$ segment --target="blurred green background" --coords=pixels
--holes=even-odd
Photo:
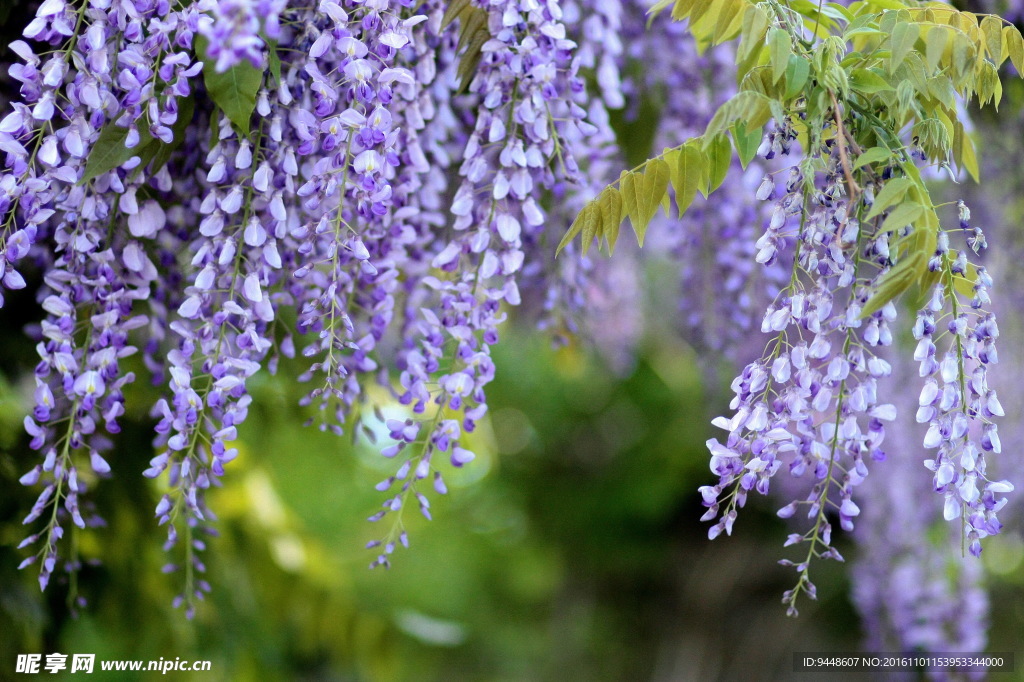
[[[102,483],[97,498],[110,527],[84,534],[83,553],[104,563],[83,568],[81,591],[91,602],[76,619],[69,616],[62,584],[40,595],[33,570],[14,571],[23,554],[13,549],[25,532],[19,521],[34,499],[16,480],[34,462],[19,425],[30,395],[11,372],[32,348],[6,330],[0,393],[0,587],[0,680],[12,669],[17,652],[97,653],[97,659],[211,659],[212,673],[176,674],[183,680],[489,680],[780,679],[790,674],[793,650],[855,650],[859,635],[840,565],[818,567],[820,603],[805,602],[800,619],[786,619],[779,598],[791,581],[790,572],[775,564],[785,532],[766,503],[753,500],[732,539],[707,542],[696,487],[706,482],[706,425],[719,400],[703,395],[693,352],[667,338],[648,342],[630,376],[615,376],[577,346],[552,351],[547,338],[528,329],[508,330],[498,349],[499,376],[490,389],[492,410],[475,435],[479,459],[449,478],[450,495],[434,498],[432,523],[410,513],[406,518],[413,547],[396,552],[391,570],[366,568],[375,555],[361,546],[383,532],[365,520],[384,498],[372,488],[392,467],[368,446],[300,426],[306,415],[295,405],[299,391],[288,379],[261,378],[253,389],[256,404],[239,436],[241,454],[212,498],[222,536],[211,541],[206,560],[214,593],[191,624],[169,605],[181,578],[161,573],[163,536],[151,518],[159,487],[139,475],[151,455],[149,419],[133,413],[111,462],[117,477]],[[136,385],[128,404],[145,404],[152,389]],[[147,679],[146,674],[108,673],[112,679]]]

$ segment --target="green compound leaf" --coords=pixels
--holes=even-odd
[[[215,68],[216,60],[209,57],[208,52],[209,43],[203,36],[196,36],[196,51],[203,64],[203,75],[206,88],[211,98],[218,107],[229,119],[242,135],[249,135],[251,118],[255,109],[257,94],[263,80],[263,72],[244,59],[223,73],[217,73]]]

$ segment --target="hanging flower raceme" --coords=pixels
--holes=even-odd
[[[761,320],[768,347],[735,378],[730,413],[713,420],[728,436],[707,441],[717,482],[701,488],[711,538],[730,533],[751,489],[767,495],[773,478],[783,467],[807,485],[778,514],[786,519],[806,512],[810,528],[791,535],[787,543],[807,548],[799,560],[782,562],[798,570],[798,583],[783,599],[793,614],[800,593],[816,594],[808,571],[813,558],[841,558],[833,543],[833,523],[850,532],[861,510],[852,493],[868,474],[868,461],[884,458],[885,423],[896,418],[896,410],[877,389],[891,367],[877,350],[891,344],[903,293],[924,292],[926,301],[914,327],[923,384],[916,418],[928,426],[924,445],[939,452],[924,464],[934,472],[933,485],[945,498],[945,518],[962,520],[964,552],[980,553],[982,539],[1001,530],[997,515],[1012,484],[988,478],[985,455],[1000,448],[993,419],[1004,412],[985,375],[994,361],[998,328],[989,307],[990,276],[969,261],[965,247],[981,248],[985,236],[968,230],[963,205],[957,231],[945,230],[919,166],[927,164],[977,175],[974,147],[966,131],[956,97],[998,102],[1001,92],[997,69],[1007,59],[1003,36],[1016,47],[1020,33],[997,18],[949,12],[942,20],[954,29],[966,20],[994,40],[973,45],[979,68],[971,78],[936,47],[935,38],[948,32],[931,10],[915,6],[877,12],[861,2],[835,13],[780,4],[739,3],[723,6],[681,2],[658,2],[655,12],[671,7],[672,20],[684,20],[698,50],[712,56],[714,45],[736,41],[734,60],[739,86],[734,96],[711,107],[710,120],[688,140],[625,172],[579,212],[562,245],[581,233],[585,244],[614,245],[623,219],[628,217],[641,245],[659,207],[687,212],[697,192],[733,191],[747,183],[725,182],[735,158],[745,168],[757,155],[776,164],[795,153],[803,159],[746,186],[760,199],[774,202],[762,233],[737,248],[751,217],[723,211],[706,217],[730,224],[708,243],[699,226],[679,220],[680,245],[710,244],[719,278],[737,283],[723,288],[716,278],[714,296],[747,308],[750,265],[732,265],[743,252],[772,271],[754,293],[775,293]],[[910,71],[941,80],[950,95],[939,102],[918,92],[904,76]],[[742,329],[745,315],[722,317]],[[1024,53],[1013,47],[1013,60],[1020,70]],[[950,247],[953,235],[967,237],[957,250]],[[668,115],[693,111],[676,104]],[[919,38],[930,54],[915,51]]]
[[[10,69],[22,93],[0,125],[0,147],[4,152],[0,277],[5,292],[25,288],[24,262],[47,270],[40,298],[47,317],[34,333],[40,340],[34,410],[25,425],[42,459],[21,481],[42,491],[26,522],[46,521],[22,546],[35,543],[44,588],[61,559],[65,530],[100,524],[85,494],[117,467],[108,454],[124,408],[123,387],[135,378],[122,367],[143,330],[142,365],[166,394],[152,406],[156,453],[143,475],[160,481],[154,515],[167,530],[168,572],[182,571],[185,587],[174,600],[191,616],[208,589],[202,556],[216,519],[206,500],[237,454],[234,442],[250,408],[249,379],[297,350],[309,360],[307,404],[315,407],[321,427],[339,432],[350,417],[364,422],[371,412],[369,382],[381,382],[412,417],[388,425],[394,443],[381,445],[384,455],[404,461],[390,481],[402,488],[384,506],[395,511],[414,495],[427,516],[429,502],[415,484],[430,477],[437,492],[445,492],[440,459],[459,467],[474,459],[462,440],[487,411],[484,387],[495,375],[490,353],[507,305],[517,305],[525,251],[543,244],[543,195],[578,177],[572,151],[581,149],[585,90],[557,2],[463,4],[484,21],[454,22],[444,2],[322,0],[314,5],[276,0],[81,3],[47,0],[13,49],[23,61]],[[462,30],[486,34],[474,61],[457,56]],[[405,531],[398,522],[387,537],[381,563]],[[457,168],[461,183],[450,206],[447,173]],[[57,49],[37,57],[29,40]],[[81,560],[72,552],[65,567],[74,572]],[[301,344],[286,327],[294,315]]]
[[[901,422],[890,427],[886,445],[889,456],[873,466],[873,474],[861,489],[863,513],[859,517],[855,537],[859,554],[851,566],[852,598],[865,623],[865,650],[911,652],[918,651],[941,652],[984,651],[990,604],[982,584],[983,570],[979,562],[954,560],[960,550],[960,532],[943,521],[941,507],[934,504],[931,480],[921,474],[921,460],[925,454],[917,433],[911,427],[917,400],[914,362],[904,353],[889,352],[894,376],[887,382],[894,391]]]
[[[138,211],[128,178],[101,172],[91,158],[110,125],[119,124],[124,144],[135,146],[175,123],[174,87],[147,56],[146,45],[161,45],[161,35],[147,36],[140,27],[157,13],[144,14],[131,5],[101,9],[84,4],[75,10],[61,2],[45,2],[25,32],[27,38],[63,47],[42,63],[25,41],[13,45],[25,64],[11,67],[11,75],[20,82],[22,99],[0,125],[6,152],[4,225],[0,240],[4,253],[5,287],[18,288],[26,285],[15,266],[30,253],[47,270],[40,296],[47,315],[37,333],[40,362],[36,369],[35,410],[24,422],[34,448],[43,452],[43,463],[21,478],[29,486],[45,481],[44,489],[25,522],[46,518],[45,529],[30,536],[22,546],[42,540],[40,549],[23,566],[41,557],[40,584],[45,587],[58,561],[58,545],[70,520],[74,529],[103,523],[94,513],[83,516],[83,495],[112,468],[104,457],[124,410],[123,387],[135,378],[121,369],[120,360],[136,351],[127,338],[130,331],[147,323],[134,309],[136,302],[147,300],[156,271],[135,240],[152,235],[161,228],[162,209]],[[72,573],[80,562],[74,544],[64,567]],[[171,75],[188,67],[186,58],[165,67]],[[115,29],[119,21],[132,29],[127,35]],[[128,230],[114,229],[125,222]]]
[[[703,519],[715,520],[708,537],[730,532],[750,490],[767,495],[772,477],[783,468],[809,482],[809,492],[778,511],[784,519],[804,511],[812,526],[805,533],[791,535],[786,545],[807,543],[808,551],[803,561],[785,563],[795,566],[800,576],[798,586],[785,597],[791,608],[800,592],[816,593],[807,573],[813,557],[841,558],[832,543],[832,513],[837,514],[844,530],[850,530],[860,510],[853,498],[853,488],[865,479],[869,460],[880,457],[885,423],[895,417],[895,407],[878,402],[877,380],[889,373],[889,365],[876,355],[875,348],[892,343],[887,324],[896,316],[891,302],[862,319],[862,312],[877,269],[865,277],[861,260],[877,257],[871,240],[886,236],[862,218],[866,211],[862,196],[846,197],[838,154],[824,157],[828,163],[820,182],[808,167],[796,167],[787,191],[776,202],[764,236],[759,241],[758,262],[773,263],[782,247],[795,244],[791,283],[765,313],[760,331],[773,335],[765,355],[747,366],[733,382],[732,416],[717,418],[713,423],[729,432],[724,443],[710,439],[711,469],[719,478],[718,484],[700,489],[708,510]]]
[[[377,521],[402,508],[415,496],[422,513],[429,518],[429,501],[416,484],[431,477],[436,493],[447,491],[438,467],[440,458],[459,468],[476,457],[463,443],[463,434],[473,431],[487,409],[485,387],[495,375],[489,348],[498,342],[497,326],[506,319],[503,304],[515,306],[521,302],[519,283],[524,260],[524,240],[536,239],[545,224],[538,197],[558,180],[576,179],[576,164],[564,141],[585,114],[575,102],[584,87],[571,56],[576,44],[567,38],[558,3],[493,0],[476,6],[464,3],[459,15],[460,31],[486,31],[480,50],[480,63],[467,87],[477,107],[458,173],[462,179],[451,206],[454,233],[433,252],[431,264],[440,274],[423,277],[422,285],[431,291],[412,330],[416,334],[400,356],[401,378],[400,403],[410,406],[415,419],[387,424],[394,442],[383,454],[402,458],[397,472],[377,486],[382,490],[399,489],[371,519]],[[406,537],[399,514],[385,537],[370,546],[385,548],[375,563],[386,566],[389,552]]]

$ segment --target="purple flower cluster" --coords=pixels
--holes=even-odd
[[[783,597],[792,613],[799,593],[816,594],[808,569],[813,558],[842,559],[832,543],[832,524],[836,516],[843,530],[851,530],[860,511],[852,492],[868,475],[868,462],[882,458],[885,423],[896,418],[895,406],[880,402],[876,384],[892,370],[877,350],[892,343],[889,324],[897,314],[892,302],[862,319],[862,312],[879,270],[861,267],[864,262],[885,263],[887,233],[870,235],[873,225],[860,220],[863,196],[849,202],[837,153],[826,154],[827,168],[819,177],[804,164],[789,169],[781,189],[769,175],[758,195],[765,200],[776,198],[765,232],[758,241],[756,261],[771,266],[791,244],[794,254],[790,282],[765,312],[760,330],[772,337],[763,356],[747,365],[733,383],[732,416],[716,418],[713,423],[729,433],[724,443],[715,438],[708,441],[712,472],[719,477],[717,484],[700,488],[707,510],[703,520],[716,520],[708,535],[729,534],[750,490],[768,494],[773,476],[784,467],[804,483],[803,492],[779,510],[779,517],[788,518],[804,512],[811,525],[807,531],[790,535],[786,546],[806,544],[806,555],[798,561],[784,560],[799,573],[798,584]],[[771,153],[771,141],[764,147]]]
[[[525,262],[523,276],[529,281],[539,283],[526,292],[544,294],[541,300],[526,300],[526,309],[539,311],[538,327],[552,333],[556,344],[567,344],[573,336],[587,339],[616,370],[624,371],[631,366],[634,347],[643,326],[640,311],[635,303],[640,294],[641,268],[638,252],[623,240],[619,243],[614,260],[581,254],[577,244],[569,244],[557,261],[550,258],[554,241],[531,231],[524,239]],[[549,222],[570,224],[585,204],[617,177],[624,163],[610,119],[610,111],[624,107],[623,80],[621,74],[629,59],[622,43],[626,14],[641,11],[630,2],[562,2],[565,12],[565,23],[572,39],[578,43],[574,66],[591,71],[597,81],[597,90],[587,103],[578,97],[578,105],[586,108],[586,124],[566,129],[563,144],[581,168],[576,183],[558,182],[552,188],[553,200],[546,217]]]
[[[288,0],[203,0],[196,5],[203,14],[198,25],[199,33],[209,41],[208,55],[216,61],[215,66],[216,72],[223,72],[243,60],[247,60],[255,67],[263,68],[267,46],[263,36],[275,41],[280,39],[280,16]]]
[[[544,292],[548,281],[525,281],[524,262],[552,244],[541,198],[578,182],[577,156],[600,134],[609,151],[614,142],[601,107],[591,110],[603,126],[585,124],[586,89],[558,1],[494,1],[475,4],[487,36],[466,93],[460,91],[459,25],[442,25],[448,4],[439,0],[197,1],[134,0],[76,3],[46,0],[13,49],[21,61],[9,68],[21,95],[0,123],[0,215],[0,293],[27,287],[25,264],[46,271],[38,296],[46,318],[29,332],[38,340],[35,407],[25,426],[42,458],[21,480],[42,490],[26,522],[45,524],[22,544],[41,547],[23,566],[39,561],[44,588],[62,555],[64,532],[101,524],[85,494],[115,467],[107,459],[124,407],[124,386],[134,380],[123,359],[141,349],[141,365],[166,394],[152,406],[156,453],[143,475],[160,481],[156,517],[167,528],[168,572],[182,570],[185,587],[176,599],[190,617],[208,589],[201,555],[216,518],[205,499],[238,453],[233,444],[250,408],[249,380],[264,368],[275,372],[282,356],[305,358],[311,421],[338,433],[353,418],[358,426],[380,407],[376,381],[410,417],[387,425],[392,439],[381,450],[402,463],[379,490],[397,486],[375,520],[415,499],[428,517],[429,502],[419,484],[429,478],[436,493],[446,492],[441,470],[473,460],[463,438],[488,411],[484,388],[495,376],[490,350],[523,281]],[[383,540],[378,565],[406,535],[399,514]],[[75,542],[64,568],[78,568]],[[592,160],[611,169],[611,150]]]
[[[982,584],[982,565],[977,561],[962,561],[959,528],[955,532],[943,521],[941,507],[933,503],[934,492],[927,477],[920,475],[923,452],[918,435],[909,422],[916,406],[914,369],[905,354],[892,352],[891,358],[894,369],[888,388],[894,389],[902,420],[891,428],[887,445],[890,456],[875,465],[875,474],[862,487],[864,509],[854,534],[859,554],[851,566],[853,600],[862,617],[866,636],[865,651],[948,652],[984,651],[990,601]]]
[[[1005,414],[995,391],[988,384],[988,367],[998,361],[995,344],[999,334],[995,316],[983,309],[990,303],[988,292],[992,282],[984,267],[976,267],[972,295],[967,306],[962,303],[953,278],[966,276],[968,265],[964,250],[954,257],[949,254],[949,234],[940,233],[933,268],[942,271],[942,278],[932,291],[926,307],[919,312],[913,330],[918,343],[913,357],[919,362],[919,375],[925,379],[918,399],[917,422],[929,424],[922,444],[926,449],[937,450],[936,456],[924,462],[933,473],[933,488],[944,496],[944,518],[948,521],[961,518],[970,554],[981,555],[981,538],[999,532],[1002,526],[996,515],[1006,503],[1005,495],[1015,488],[1008,480],[990,480],[987,475],[986,453],[1000,453],[1001,445],[997,427],[992,420]],[[947,348],[941,353],[936,341]]]
[[[572,54],[577,44],[568,38],[557,1],[492,0],[481,4],[491,38],[481,46],[481,61],[467,89],[478,114],[464,129],[468,136],[454,155],[461,158],[451,208],[452,232],[431,244],[429,266],[433,269],[418,280],[422,288],[396,363],[401,372],[397,399],[414,414],[413,423],[400,428],[388,424],[393,442],[383,452],[402,461],[395,474],[377,486],[382,490],[397,489],[372,520],[401,511],[414,496],[422,513],[429,518],[429,503],[416,484],[430,477],[438,494],[447,490],[438,467],[442,458],[457,468],[476,457],[462,442],[463,433],[472,432],[487,410],[485,388],[495,375],[489,348],[499,341],[498,326],[506,317],[503,305],[519,306],[526,244],[538,241],[547,221],[538,199],[540,193],[577,178],[577,165],[565,141],[575,136],[586,112],[576,103],[586,91]],[[400,513],[384,538],[369,544],[384,549],[374,564],[386,566],[396,541],[405,537]]]

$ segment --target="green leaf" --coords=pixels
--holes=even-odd
[[[757,128],[748,131],[740,124],[736,122],[731,129],[734,143],[742,168],[746,168],[755,155],[763,137],[763,128]]]
[[[601,217],[602,232],[608,247],[609,254],[613,253],[617,240],[622,219],[622,199],[620,191],[613,187],[606,187],[597,199]]]
[[[970,298],[974,297],[974,282],[962,276],[954,275],[952,278],[954,290],[965,297]]]
[[[1010,59],[1018,73],[1024,73],[1024,38],[1015,26],[1007,26],[1002,30],[1007,51]]]
[[[476,35],[481,32],[487,33],[487,29],[488,15],[486,10],[470,5],[461,12],[459,17],[460,21],[458,44],[456,50],[460,51],[464,48],[470,45]]]
[[[241,61],[223,73],[217,73],[215,68],[216,60],[208,56],[208,42],[203,36],[196,36],[196,52],[203,62],[203,76],[207,91],[213,101],[235,126],[241,134],[247,136],[250,131],[251,118],[256,106],[256,97],[263,80],[263,73],[246,60]]]
[[[798,56],[794,54],[790,56],[786,71],[785,78],[786,87],[784,95],[784,100],[789,100],[795,97],[802,92],[808,78],[810,71],[810,62],[806,59]]]
[[[82,177],[78,184],[83,184],[122,165],[134,156],[142,157],[148,147],[154,144],[154,139],[144,125],[139,127],[139,141],[137,145],[130,149],[126,147],[125,143],[129,130],[110,122],[102,129],[98,138],[91,148]]]
[[[582,221],[582,253],[586,255],[601,227],[601,213],[599,208],[595,202],[590,202],[581,212],[577,219]]]
[[[639,244],[642,248],[648,224],[656,213],[662,198],[667,190],[671,174],[669,166],[663,159],[656,158],[649,161],[643,173],[637,172],[627,173],[622,179],[620,185],[623,201]]]
[[[770,52],[770,62],[772,66],[772,75],[774,83],[778,83],[786,71],[792,51],[792,43],[788,32],[779,28],[773,28],[769,31],[768,40]]]
[[[868,317],[878,311],[912,286],[917,281],[921,269],[927,262],[927,258],[921,254],[914,254],[900,261],[900,262],[880,278],[874,292],[865,304],[861,312],[861,319]]]
[[[691,142],[675,150],[671,160],[666,154],[666,162],[670,163],[671,180],[675,194],[676,205],[681,216],[690,206],[697,192],[702,186],[701,181],[708,164],[707,158],[700,149],[699,143]],[[706,194],[706,183],[702,192]]]
[[[705,26],[709,25],[713,27],[717,21],[721,9],[719,5],[720,0],[702,0],[693,3],[689,14],[690,24],[690,29],[698,39],[702,38],[698,31],[694,30],[701,21],[705,19]]]
[[[880,214],[905,196],[907,192],[915,183],[909,177],[898,177],[887,182],[875,198],[874,203],[869,213],[867,214],[866,219],[870,219]]]
[[[741,28],[742,16],[743,8],[745,4],[742,0],[724,0],[723,7],[716,23],[713,35],[713,41],[715,45],[733,39]]]
[[[771,21],[766,12],[756,5],[749,5],[744,15],[740,43],[737,49],[736,58],[737,63],[741,63],[749,57],[754,50],[761,47]]]
[[[896,10],[905,9],[906,5],[898,0],[867,0],[866,4],[872,6],[885,10]]]
[[[763,94],[749,89],[738,93],[721,105],[708,125],[705,134],[709,140],[726,131],[733,123],[744,121],[747,130],[762,128],[772,118],[771,100]]]
[[[459,92],[465,92],[472,81],[482,57],[482,47],[491,37],[489,32],[485,30],[478,30],[474,32],[469,40],[467,49],[460,59],[457,69],[457,75],[460,80]]]
[[[873,147],[866,150],[859,155],[853,165],[853,169],[855,170],[865,165],[877,163],[892,159],[892,152],[888,149],[884,147]]]
[[[927,259],[934,254],[937,244],[939,221],[934,209],[926,207],[923,213],[917,220],[913,230],[908,237],[906,244],[907,253],[913,253],[918,254]]]
[[[491,36],[487,28],[488,16],[487,11],[471,4],[470,0],[449,0],[442,19],[442,29],[459,20],[459,25],[456,52],[463,52],[458,64],[456,74],[460,81],[459,92],[467,89],[473,78],[482,57],[482,47]]]
[[[889,68],[890,73],[894,73],[913,48],[917,40],[919,33],[919,26],[915,23],[904,22],[896,24],[893,30],[891,38],[891,52]]]
[[[589,218],[590,212],[593,202],[589,202],[577,215],[570,227],[556,248],[556,256],[582,231],[585,221]]]
[[[632,222],[633,217],[637,212],[636,192],[634,186],[636,181],[635,176],[640,174],[630,171],[622,171],[618,182],[620,194],[622,202],[622,212],[624,216],[629,216]]]
[[[928,80],[927,87],[927,93],[935,99],[951,110],[955,110],[956,104],[956,93],[953,84],[945,74],[935,77]]]
[[[1000,65],[1005,57],[1003,42],[1002,28],[1003,22],[995,17],[988,15],[981,19],[980,26],[984,39],[985,47],[988,52],[990,57],[996,66]]]
[[[957,80],[961,80],[968,75],[975,58],[976,51],[974,45],[968,36],[961,31],[954,32],[953,51],[952,49],[954,73]]]
[[[681,21],[688,17],[693,8],[697,4],[697,0],[676,0],[671,11],[671,16],[674,21]]]
[[[471,6],[470,0],[449,0],[442,18],[441,27],[445,28],[455,21],[460,15],[466,7]]]
[[[908,225],[912,225],[925,211],[924,206],[919,203],[913,202],[902,202],[886,217],[880,229],[881,232],[897,231]]]
[[[854,89],[867,94],[871,94],[879,92],[891,91],[895,89],[888,81],[875,71],[864,69],[854,69],[850,76],[850,84]]]
[[[926,59],[930,73],[936,71],[944,55],[949,35],[950,29],[944,26],[935,25],[929,30],[926,37]]]
[[[958,120],[956,123],[956,133],[958,134],[960,143],[959,145],[961,162],[961,166],[968,171],[972,178],[976,182],[980,182],[980,170],[976,153],[973,142],[970,136],[963,128],[962,123]],[[954,149],[957,145],[956,139],[954,139]]]
[[[713,138],[710,146],[707,151],[710,167],[708,190],[710,193],[719,187],[727,176],[732,160],[732,147],[727,136],[723,134]]]
[[[282,63],[278,51],[278,42],[261,33],[261,36],[266,44],[268,49],[268,67],[275,83],[280,84],[282,81]]]

